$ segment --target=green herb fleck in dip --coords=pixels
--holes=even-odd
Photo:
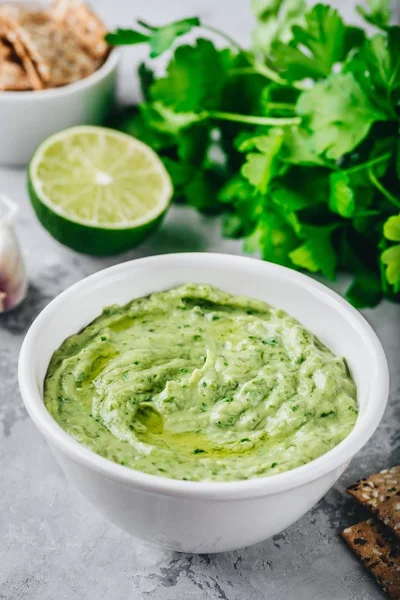
[[[68,338],[52,357],[45,380],[44,395],[46,407],[63,429],[84,445],[110,460],[144,472],[182,480],[225,481],[249,479],[283,472],[306,463],[332,449],[350,433],[357,419],[356,388],[343,358],[336,356],[298,322],[284,312],[258,300],[231,295],[207,285],[189,284],[135,300],[124,306],[111,306],[81,332]]]

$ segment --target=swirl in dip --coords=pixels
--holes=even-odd
[[[44,398],[47,409],[63,429],[88,448],[113,461],[144,472],[181,480],[224,481],[249,479],[283,472],[307,463],[330,450],[345,438],[353,428],[358,414],[355,386],[344,359],[335,355],[297,321],[286,313],[259,300],[229,294],[207,285],[187,284],[170,290],[134,300],[124,306],[111,306],[81,332],[68,338],[52,357],[44,383]]]

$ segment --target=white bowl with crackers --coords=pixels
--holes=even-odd
[[[37,146],[50,135],[68,127],[85,124],[89,125],[102,123],[112,104],[115,92],[118,63],[118,52],[111,51],[104,40],[106,27],[81,0],[54,0],[50,6],[26,4],[0,4],[0,137],[2,141],[0,149],[0,164],[15,165],[26,165]]]
[[[389,379],[385,354],[375,333],[360,313],[336,293],[309,277],[279,265],[244,257],[207,253],[181,253],[138,259],[109,268],[84,279],[62,293],[45,308],[32,325],[22,346],[19,363],[19,384],[23,400],[32,419],[49,444],[62,468],[78,489],[104,516],[135,537],[174,550],[199,553],[227,551],[257,543],[278,533],[302,517],[333,486],[355,454],[369,441],[382,417],[387,403]],[[134,470],[106,459],[81,444],[62,429],[48,412],[43,401],[43,384],[51,355],[67,337],[81,330],[99,314],[105,306],[124,303],[157,291],[165,290],[185,282],[208,283],[233,294],[243,294],[266,301],[287,311],[313,332],[337,354],[345,357],[357,387],[359,414],[354,428],[341,443],[315,460],[286,472],[256,479],[223,482],[174,480]]]

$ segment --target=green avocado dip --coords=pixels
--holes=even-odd
[[[234,296],[207,285],[187,284],[170,290],[134,300],[124,306],[111,306],[81,332],[68,338],[52,357],[44,383],[44,399],[47,409],[62,428],[82,444],[102,456],[122,465],[148,473],[181,480],[204,481],[225,481],[249,479],[283,472],[306,463],[332,449],[350,433],[357,419],[356,388],[343,358],[336,356],[296,320],[284,312],[261,301],[241,296]]]

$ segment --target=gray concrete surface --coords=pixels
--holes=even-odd
[[[101,260],[80,256],[57,244],[36,221],[26,197],[24,171],[0,168],[0,191],[13,197],[21,207],[18,232],[26,257],[30,280],[29,294],[24,304],[12,314],[0,316],[0,598],[4,600],[132,600],[150,598],[157,600],[373,600],[384,597],[338,537],[339,529],[363,517],[345,496],[344,488],[360,476],[400,462],[399,440],[400,394],[399,358],[400,348],[400,307],[387,302],[365,314],[384,344],[391,371],[390,403],[384,419],[373,439],[356,457],[339,482],[311,512],[290,528],[273,539],[248,549],[219,555],[201,556],[182,555],[144,546],[110,524],[95,512],[67,481],[45,443],[25,412],[18,392],[16,367],[19,350],[25,332],[40,310],[59,292],[86,275],[116,262],[144,255],[183,250],[204,250],[240,253],[240,244],[221,240],[218,221],[205,218],[188,209],[172,209],[162,230],[138,250],[113,260]],[[201,14],[212,23],[225,26],[244,42],[252,26],[246,0],[234,3],[229,0],[193,0],[189,2],[153,0],[134,3],[127,0],[96,0],[99,11],[112,23],[129,23],[137,13],[155,23],[186,14]],[[137,49],[124,56],[121,80],[121,96],[130,97],[135,86],[132,62],[141,53]],[[349,2],[336,2],[344,11],[349,10]],[[341,278],[335,287],[340,291],[344,290],[345,282]]]

